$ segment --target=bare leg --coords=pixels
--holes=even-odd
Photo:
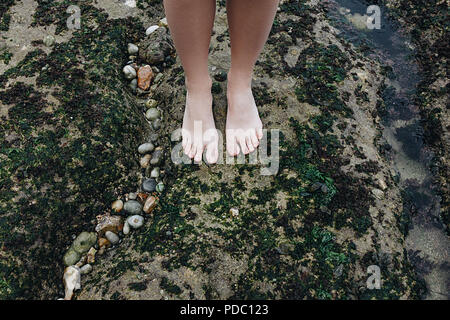
[[[257,147],[262,136],[262,125],[251,89],[251,84],[254,66],[270,32],[277,9],[279,0],[227,0],[227,10],[231,44],[231,68],[228,75],[228,88],[227,92],[228,104],[227,122],[226,127],[227,150],[230,155],[238,155],[239,149],[245,154],[254,151]]]
[[[197,162],[201,161],[204,148],[207,148],[206,158],[209,163],[217,163],[218,155],[218,140],[212,110],[211,80],[208,70],[208,56],[210,41],[215,15],[215,0],[164,0],[164,5],[169,27],[177,52],[180,57],[185,73],[185,80],[187,92],[182,134],[184,152]]]

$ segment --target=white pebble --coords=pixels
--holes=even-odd
[[[119,236],[116,234],[110,231],[106,231],[105,235],[108,240],[113,244],[115,244],[119,242]]]
[[[82,275],[87,274],[91,272],[93,268],[92,265],[88,264],[83,265],[80,269],[80,271]]]
[[[130,80],[136,78],[136,70],[130,65],[128,65],[123,68],[123,72],[126,78]]]
[[[129,234],[130,230],[130,227],[127,221],[124,223],[123,230],[124,235],[125,235]]]
[[[146,35],[149,35],[156,31],[159,27],[158,25],[152,25],[154,26],[149,26],[151,27],[147,28],[146,33]]]
[[[132,215],[134,216],[130,216],[127,220],[128,224],[135,229],[136,229],[140,228],[143,224],[144,223],[144,219],[142,216],[138,215]]]
[[[138,53],[139,49],[136,45],[132,43],[128,43],[128,52],[130,55],[134,55]]]

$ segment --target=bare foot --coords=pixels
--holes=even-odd
[[[211,81],[203,87],[189,87],[186,97],[186,104],[182,129],[182,144],[184,152],[189,158],[193,158],[195,162],[201,162],[204,150],[206,146],[206,159],[208,163],[216,163],[218,159],[218,134],[215,126],[212,108]]]
[[[226,127],[226,137],[227,151],[231,156],[235,156],[239,154],[240,149],[244,155],[252,152],[258,147],[260,139],[263,137],[262,127],[262,123],[260,119],[255,101],[252,93],[250,81],[241,81],[241,79],[233,78],[230,73],[228,77],[228,86],[227,93],[228,107]]]

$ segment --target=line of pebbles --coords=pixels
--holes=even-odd
[[[146,110],[145,117],[148,121],[153,131],[148,142],[141,144],[137,150],[141,158],[139,163],[145,174],[138,192],[125,194],[124,199],[116,199],[111,206],[111,210],[97,217],[97,224],[94,232],[81,232],[75,239],[63,257],[63,261],[66,267],[64,271],[63,280],[65,291],[65,300],[72,299],[74,291],[81,289],[81,276],[92,271],[97,256],[103,255],[105,251],[113,248],[121,242],[120,238],[129,234],[133,230],[141,228],[145,221],[145,215],[150,215],[158,203],[158,195],[165,189],[162,179],[165,172],[159,168],[163,162],[163,149],[157,146],[159,136],[156,132],[162,127],[161,111],[157,107],[158,102],[151,98],[145,101]],[[167,34],[167,23],[165,18],[160,20],[160,24],[149,27],[146,31],[148,38],[142,43],[146,48],[146,53],[140,54],[138,46],[128,43],[129,62],[123,68],[124,77],[128,80],[130,89],[139,96],[147,96],[150,91],[155,90],[163,75],[158,69],[147,64],[140,65],[136,62],[138,57],[152,64],[160,64],[174,51]],[[181,134],[172,134],[171,139],[174,143],[181,140]]]

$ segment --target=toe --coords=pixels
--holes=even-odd
[[[190,154],[192,147],[192,143],[189,141],[188,140],[185,144],[185,146],[183,148],[184,152],[188,157],[193,158],[189,156],[191,155]]]
[[[201,162],[203,153],[203,147],[202,145],[198,145],[196,149],[196,152],[194,157],[194,161],[197,162]]]
[[[256,131],[252,131],[250,136],[251,142],[252,144],[255,149],[258,148],[259,144],[259,138],[258,140]]]
[[[218,151],[217,144],[214,144],[212,143],[207,146],[206,158],[209,164],[215,164],[218,160]]]
[[[250,153],[251,153],[256,149],[253,147],[253,143],[252,143],[250,135],[248,135],[248,137],[247,135],[245,139],[246,141],[247,148],[249,152]]]
[[[239,153],[235,151],[238,149],[236,142],[235,136],[231,135],[228,135],[227,138],[226,145],[227,151],[230,156],[235,156]]]
[[[245,136],[242,136],[238,138],[240,148],[243,154],[248,154],[249,152],[245,139]]]
[[[258,139],[262,139],[263,137],[263,132],[262,128],[258,128],[257,127],[256,132]]]

